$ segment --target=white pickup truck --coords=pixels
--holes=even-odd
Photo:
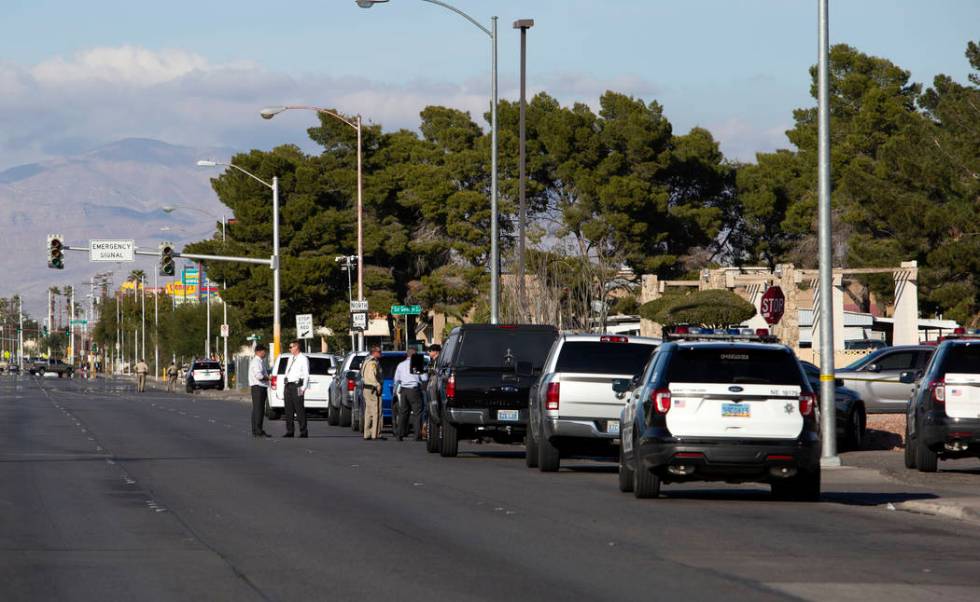
[[[629,380],[639,375],[661,341],[651,338],[593,334],[563,334],[553,345],[545,362],[542,375],[531,391],[528,432],[526,438],[526,461],[529,468],[537,467],[542,471],[558,471],[562,457],[601,457],[616,460],[620,430],[620,413],[625,403],[623,395],[614,392],[612,384],[615,380]]]

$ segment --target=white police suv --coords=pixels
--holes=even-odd
[[[820,493],[820,441],[815,396],[794,353],[764,332],[680,328],[655,352],[638,381],[613,383],[615,391],[631,390],[621,417],[622,433],[619,472],[619,488],[640,498],[657,498],[663,483],[691,481],[758,482],[769,483],[776,498],[816,500]]]

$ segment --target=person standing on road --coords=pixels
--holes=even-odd
[[[146,378],[149,368],[144,359],[141,358],[135,368],[137,379],[137,392],[141,393],[145,392]]]
[[[381,429],[383,420],[381,412],[381,398],[383,382],[383,377],[380,363],[381,351],[379,347],[372,346],[369,355],[363,363],[361,368],[362,388],[362,394],[364,399],[363,438],[367,440],[384,440],[381,436]]]
[[[294,414],[299,423],[300,437],[304,438],[308,437],[307,422],[304,397],[306,388],[309,383],[309,361],[306,355],[301,352],[301,344],[297,339],[289,344],[290,357],[284,375],[285,384],[284,397],[284,407],[286,422],[286,432],[283,437],[294,437]]]
[[[174,392],[176,391],[178,375],[178,370],[173,360],[170,365],[167,369],[167,392]]]
[[[251,424],[253,437],[269,437],[270,435],[263,430],[263,419],[268,396],[269,374],[265,361],[268,351],[266,346],[260,344],[255,347],[255,354],[250,362],[248,374],[252,404]]]
[[[428,429],[429,423],[428,419],[429,409],[429,392],[427,386],[423,388],[422,414],[421,418],[423,438],[427,439],[429,435]],[[441,345],[436,343],[429,346],[427,353],[430,361],[428,367],[427,374],[428,380],[430,383],[434,373],[436,364],[441,351]]]
[[[422,356],[415,358],[416,350],[409,347],[405,360],[399,363],[396,369],[394,377],[394,385],[399,391],[397,439],[401,442],[407,433],[410,415],[411,415],[415,438],[418,442],[421,438],[422,387],[426,377],[422,366],[418,366]]]

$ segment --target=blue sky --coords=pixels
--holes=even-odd
[[[0,43],[0,169],[31,160],[55,157],[126,136],[146,136],[181,144],[265,148],[280,142],[302,143],[306,116],[287,117],[265,127],[254,118],[260,105],[297,101],[331,105],[393,127],[415,127],[419,108],[433,102],[476,111],[485,106],[488,89],[489,39],[455,14],[418,0],[397,0],[363,11],[350,0],[231,0],[150,2],[109,0],[5,0]],[[518,35],[510,25],[516,18],[535,18],[536,25],[529,35],[529,86],[548,91],[564,102],[582,100],[593,104],[606,87],[662,102],[677,131],[701,124],[715,132],[729,156],[750,160],[755,152],[784,146],[792,109],[809,104],[807,68],[816,57],[816,0],[455,0],[455,4],[484,23],[499,15],[501,96],[512,98],[516,91]],[[928,83],[940,71],[965,81],[968,66],[962,54],[968,39],[978,39],[980,0],[831,0],[831,37],[910,69],[915,80]]]

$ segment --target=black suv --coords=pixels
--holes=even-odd
[[[546,356],[559,334],[555,327],[544,325],[502,325],[468,324],[453,329],[433,370],[433,377],[428,385],[429,423],[429,452],[438,451],[444,457],[457,456],[459,439],[472,437],[478,434],[492,437],[499,442],[511,442],[523,439],[527,428],[529,395],[532,384],[540,375]]]
[[[980,457],[980,340],[974,339],[955,340],[947,339],[939,345],[924,372],[908,371],[901,374],[901,381],[906,384],[918,381],[908,407],[906,425],[905,465],[909,468],[917,468],[923,472],[936,472],[939,458]]]
[[[613,382],[616,392],[632,391],[621,418],[620,489],[642,498],[657,498],[662,483],[693,481],[758,482],[770,483],[775,497],[806,500],[817,500],[820,490],[820,438],[816,415],[816,398],[793,351],[782,345],[754,342],[688,341],[664,343],[648,362],[641,376],[630,382]]]

